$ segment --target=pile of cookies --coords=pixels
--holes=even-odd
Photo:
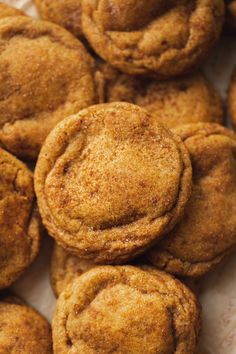
[[[147,0],[34,0],[43,20],[32,19],[20,11],[0,2],[0,287],[3,291],[0,300],[1,331],[0,338],[0,353],[44,354],[48,353],[65,354],[198,354],[198,340],[201,326],[200,309],[193,280],[201,277],[217,266],[236,248],[236,134],[224,126],[225,116],[222,99],[200,69],[220,36],[223,25],[232,31],[236,24],[235,1],[211,0]],[[15,282],[34,260],[40,249],[40,240],[45,230],[55,241],[51,265],[52,286],[58,299],[51,328],[43,317],[6,289]],[[236,127],[236,72],[230,84],[227,106]]]

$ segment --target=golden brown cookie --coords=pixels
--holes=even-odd
[[[64,27],[71,32],[76,36],[82,36],[81,15],[81,0],[35,0],[35,3],[40,14],[43,19],[56,23],[61,26]]]
[[[24,12],[18,9],[7,5],[8,4],[0,3],[0,19],[11,16],[25,16]]]
[[[56,124],[67,116],[76,113],[81,109],[92,104],[94,99],[93,61],[80,42],[64,29],[45,21],[37,21],[23,16],[3,18],[0,23],[0,41],[1,45],[0,70],[0,144],[18,156],[32,159],[36,158],[43,142],[50,131]]]
[[[52,354],[52,347],[51,330],[48,323],[38,312],[18,301],[16,303],[2,300],[0,303],[0,320],[1,324],[0,339],[0,353],[5,354],[9,353],[14,354]]]
[[[193,167],[193,190],[192,195],[185,209],[185,213],[182,220],[157,247],[155,247],[149,251],[149,260],[157,267],[171,273],[182,276],[195,277],[200,276],[216,266],[227,255],[235,248],[236,244],[236,137],[234,133],[228,129],[216,124],[199,124],[183,126],[176,130],[183,140],[190,154]]]
[[[94,263],[79,258],[71,254],[64,249],[56,243],[55,244],[53,250],[51,261],[51,282],[54,293],[57,298],[61,292],[65,289],[67,285],[73,281],[75,277],[81,275],[88,270],[94,267]]]
[[[190,123],[209,122],[223,123],[224,114],[222,100],[217,92],[207,80],[203,74],[197,73],[192,75],[166,81],[160,81],[154,80],[122,74],[117,70],[105,64],[101,66],[100,71],[97,72],[98,84],[98,94],[101,102],[111,102],[124,101],[136,104],[144,108],[149,112],[156,116],[158,120],[170,128],[174,128],[179,125]]]
[[[147,272],[131,266],[105,266],[94,268],[76,279],[60,296],[57,304],[52,326],[53,332],[54,351],[58,354],[79,353],[88,354],[107,353],[132,354],[193,354],[196,348],[199,329],[199,310],[195,296],[181,283],[163,272],[153,275]]]
[[[155,118],[139,107],[128,103],[112,103],[90,107],[58,124],[48,137],[40,153],[35,172],[35,185],[40,211],[47,230],[63,247],[80,257],[96,263],[124,262],[142,252],[153,243],[159,240],[179,220],[190,194],[191,184],[191,165],[187,151],[179,138],[159,124]]]
[[[0,288],[6,287],[16,280],[29,265],[33,261],[39,250],[40,235],[41,227],[39,216],[35,203],[33,180],[33,175],[23,163],[7,152],[0,148],[0,238],[1,242],[0,253]]]
[[[236,68],[235,68],[232,74],[231,80],[228,91],[228,106],[229,112],[233,126],[236,128]]]
[[[100,0],[96,1],[84,0],[82,4],[82,30],[93,48],[103,59],[119,69],[130,74],[142,74],[153,73],[161,78],[167,78],[189,72],[203,61],[218,38],[221,30],[224,17],[224,0],[200,0],[196,1],[186,0],[169,1],[155,0],[146,1],[142,0]]]

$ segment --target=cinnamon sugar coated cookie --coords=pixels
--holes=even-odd
[[[80,276],[85,272],[95,266],[94,264],[88,261],[79,258],[71,254],[55,243],[52,256],[51,263],[51,283],[56,297],[58,297],[62,291],[66,288],[66,286],[72,282],[76,276]]]
[[[180,0],[174,1],[152,0],[148,1],[140,0],[100,0],[96,1],[82,0],[82,31],[95,51],[105,60],[122,71],[131,74],[140,74],[155,73],[156,77],[166,78],[182,74],[190,71],[201,63],[205,58],[220,35],[224,17],[224,0]]]
[[[157,122],[155,118],[139,107],[128,103],[113,103],[90,107],[58,124],[48,137],[40,153],[35,172],[35,185],[40,211],[47,230],[63,247],[81,257],[98,263],[123,262],[140,253],[159,239],[176,224],[182,214],[191,191],[191,166],[188,154],[180,139]]]
[[[78,278],[61,294],[57,303],[52,326],[54,351],[58,354],[80,353],[87,354],[99,353],[140,354],[194,354],[196,347],[199,329],[199,311],[197,302],[194,295],[182,284],[165,273],[159,272],[155,276],[147,272],[131,266],[104,266],[92,269]]]
[[[3,3],[0,3],[0,19],[11,16],[23,16],[25,15],[23,11],[20,10]]]
[[[50,325],[41,315],[31,308],[27,306],[21,301],[12,299],[12,301],[1,299],[0,304],[0,320],[1,324],[0,341],[0,353],[5,354],[9,353],[14,354],[52,354],[52,342]]]
[[[0,237],[1,241],[0,254],[0,289],[5,288],[15,281],[30,264],[38,253],[39,249],[40,236],[41,226],[37,209],[36,210],[33,182],[33,176],[25,165],[7,152],[0,148]]]
[[[35,0],[35,3],[40,14],[42,18],[49,21],[54,22],[64,27],[71,32],[76,36],[82,36],[81,21],[81,0]]]
[[[204,122],[210,122],[223,123],[224,114],[222,101],[220,96],[208,81],[203,74],[198,73],[183,77],[166,81],[159,81],[148,78],[143,78],[122,74],[117,70],[106,64],[101,66],[97,73],[99,98],[101,102],[111,102],[124,101],[134,103],[144,108],[149,112],[156,116],[156,118],[166,126],[172,128],[182,124]]]
[[[20,16],[2,19],[0,23],[0,42],[1,46],[0,61],[0,144],[8,150],[20,157],[35,159],[47,135],[54,126],[68,115],[76,113],[81,109],[92,104],[94,100],[93,65],[93,61],[80,42],[64,29],[56,25],[47,22],[34,20],[27,17]]]
[[[183,276],[195,277],[200,276],[212,269],[226,257],[231,252],[236,248],[236,137],[234,133],[228,129],[216,124],[199,124],[183,126],[176,130],[183,140],[189,152],[193,168],[193,191],[185,210],[184,216],[182,220],[166,237],[160,244],[149,251],[149,259],[155,266],[168,272]]]

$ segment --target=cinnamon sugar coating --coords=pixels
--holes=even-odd
[[[36,166],[35,185],[41,215],[48,232],[66,249],[80,257],[97,263],[124,262],[139,254],[163,237],[165,233],[173,227],[181,216],[191,191],[191,166],[188,154],[180,139],[162,126],[155,118],[139,107],[128,103],[113,103],[89,107],[78,114],[64,120],[49,135],[42,149]]]

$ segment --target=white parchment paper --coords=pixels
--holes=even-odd
[[[221,265],[217,270],[206,277],[202,285],[201,300],[203,311],[203,326],[201,338],[201,347],[205,350],[207,354],[236,354],[236,254],[233,254],[224,265]],[[52,242],[46,236],[39,256],[30,268],[13,287],[14,291],[20,295],[30,304],[36,308],[50,320],[52,316],[55,303],[55,299],[51,289],[49,278],[49,265]],[[233,69],[236,64],[236,33],[235,36],[223,36],[205,67],[206,73],[225,99],[231,74]],[[33,17],[37,17],[37,12],[32,0],[4,0],[3,2],[23,10]]]

